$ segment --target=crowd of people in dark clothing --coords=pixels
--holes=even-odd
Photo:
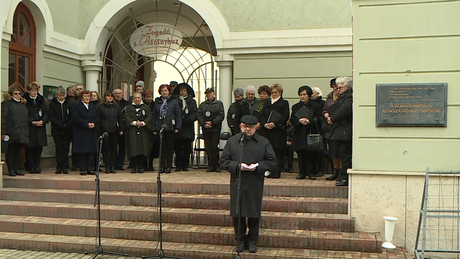
[[[81,85],[58,88],[55,96],[50,102],[39,93],[40,83],[30,82],[24,95],[19,87],[12,86],[4,96],[2,107],[2,140],[8,144],[5,151],[9,176],[24,175],[19,169],[18,161],[19,151],[24,146],[26,150],[26,168],[32,175],[42,172],[39,166],[43,147],[47,145],[46,123],[51,122],[51,132],[56,148],[56,174],[68,174],[70,170],[79,170],[81,175],[95,174],[99,139],[103,138],[102,155],[106,173],[114,173],[118,170],[124,170],[126,154],[130,162],[131,173],[141,173],[154,170],[153,159],[160,158],[158,171],[169,174],[175,162],[175,171],[188,171],[195,133],[195,120],[201,128],[208,160],[208,172],[220,172],[219,143],[225,114],[224,105],[217,99],[213,88],[205,89],[206,100],[198,106],[194,98],[195,94],[191,86],[185,83],[173,83],[160,85],[156,99],[151,89],[144,89],[144,81],[138,81],[135,86],[135,93],[126,101],[120,88],[104,92],[102,96],[84,89]],[[298,88],[299,102],[290,107],[288,101],[283,98],[283,88],[280,84],[264,85],[257,89],[250,85],[245,90],[238,88],[234,90],[235,102],[227,109],[226,118],[232,135],[239,134],[241,118],[246,114],[257,117],[257,134],[269,140],[276,157],[276,165],[264,173],[267,178],[279,178],[282,172],[294,173],[293,158],[297,152],[299,173],[297,179],[315,179],[324,175],[329,164],[333,169],[333,174],[325,179],[337,181],[338,186],[348,186],[347,168],[351,168],[352,82],[348,76],[330,80],[331,91],[324,101],[320,88],[305,85]],[[310,134],[322,134],[324,151],[308,151],[306,137]],[[70,166],[68,156],[71,146],[72,166]]]

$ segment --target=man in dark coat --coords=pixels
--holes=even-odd
[[[219,164],[219,150],[218,146],[220,139],[220,135],[222,124],[224,117],[224,107],[222,102],[216,99],[215,93],[213,88],[209,88],[205,90],[206,97],[206,101],[202,102],[198,108],[197,117],[199,124],[202,128],[203,136],[205,144],[206,153],[208,157],[208,162],[209,166],[206,172],[221,172]]]
[[[65,173],[63,174],[68,174],[69,159],[68,156],[69,152],[69,148],[72,136],[72,108],[73,106],[65,96],[65,90],[62,88],[58,88],[56,95],[50,103],[49,110],[49,119],[51,123],[51,133],[54,139],[56,150],[55,154],[56,156],[56,174]]]
[[[235,88],[233,92],[235,100],[230,106],[227,112],[227,123],[231,130],[232,134],[233,135],[234,135],[240,132],[239,126],[240,122],[240,117],[241,117],[239,109],[240,109],[241,103],[244,97],[244,93],[243,89],[239,88]]]
[[[327,120],[328,124],[332,125],[332,129],[330,139],[334,141],[337,141],[338,145],[339,154],[342,165],[336,186],[348,186],[348,174],[347,172],[348,168],[352,168],[352,118],[353,114],[352,109],[353,99],[352,92],[352,79],[348,77],[338,77],[336,81],[338,88],[339,96],[334,104],[329,107],[329,112],[325,113],[324,116]]]
[[[124,164],[126,153],[126,146],[125,137],[124,135],[120,135],[118,142],[118,149],[116,163],[116,169],[119,170],[124,170]],[[117,102],[120,107],[121,110],[124,117],[125,109],[126,111],[126,106],[129,105],[129,102],[123,98],[123,94],[122,89],[118,88],[113,90],[114,98],[115,102]]]
[[[252,253],[257,251],[256,243],[257,243],[259,231],[259,222],[261,214],[261,209],[263,193],[264,177],[264,172],[268,170],[273,170],[276,164],[275,154],[271,145],[267,139],[255,133],[257,129],[258,119],[251,115],[246,115],[241,118],[240,128],[242,132],[229,138],[222,154],[221,161],[221,167],[231,173],[231,198],[230,202],[231,210],[231,214],[235,231],[235,238],[239,241],[237,245],[237,251],[242,252],[245,248],[245,241],[248,241],[248,250]],[[240,211],[237,211],[238,193],[238,176],[239,169],[241,169],[240,198]],[[240,146],[240,142],[242,142],[243,147],[241,156],[239,154]],[[250,228],[247,237],[245,236],[247,227]],[[238,163],[239,158],[242,157],[241,164]]]

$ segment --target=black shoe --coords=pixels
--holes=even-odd
[[[111,169],[111,173],[115,174],[116,172],[116,170],[113,166]]]
[[[61,174],[62,172],[63,171],[57,170],[56,170],[55,174]]]
[[[274,172],[272,172],[266,177],[269,178],[280,178],[280,176],[278,173],[276,176]]]
[[[212,166],[208,167],[209,168],[205,171],[208,172],[214,172],[215,170],[216,169]]]
[[[316,177],[320,177],[324,176],[324,172],[317,172],[316,175]]]
[[[308,178],[311,180],[316,180],[316,179],[315,175],[308,175]]]
[[[14,176],[12,177],[16,176],[16,174],[14,170],[10,170],[9,172],[9,176]]]
[[[256,244],[252,243],[249,243],[248,250],[250,253],[255,253],[257,252],[257,248]]]
[[[131,173],[136,173],[137,172],[136,167],[132,167],[131,169]]]
[[[35,172],[36,174],[35,169],[31,169],[30,172],[30,174],[35,174]]]
[[[348,186],[348,180],[344,179],[346,180],[341,180],[340,182],[336,182],[336,184],[334,185],[339,186]]]
[[[186,167],[182,168],[183,171],[188,171],[190,170]]]
[[[76,166],[72,165],[71,170],[72,171],[77,171],[78,169]]]
[[[176,167],[175,170],[176,171],[181,171],[181,168],[180,167]]]
[[[171,169],[169,168],[167,168],[163,171],[168,174],[171,173]]]
[[[329,177],[326,178],[326,180],[335,180],[339,177],[340,171],[340,169],[334,169],[334,170],[333,174]]]
[[[282,165],[280,169],[280,172],[286,172],[285,167],[284,169],[284,165]]]
[[[306,176],[302,174],[298,173],[300,174],[295,178],[298,179],[306,179]]]
[[[293,169],[292,165],[289,165],[288,169],[288,173],[293,173],[294,172]]]
[[[15,170],[15,174],[19,176],[24,176],[25,174],[18,170]]]
[[[124,168],[122,167],[117,167],[114,169],[119,170],[124,170]]]
[[[219,166],[216,166],[215,172],[216,171],[217,172],[221,172],[221,170]]]
[[[41,174],[41,168],[40,170],[37,166],[34,171],[35,171],[35,174]]]
[[[63,172],[65,174],[69,174],[68,170],[66,169],[64,169]]]
[[[95,172],[93,171],[87,171],[87,174],[90,175],[95,175]]]
[[[143,168],[139,168],[138,171],[138,173],[144,173],[144,169]]]
[[[240,242],[236,247],[236,252],[243,252],[245,250],[245,246],[244,242]]]
[[[87,174],[86,171],[82,171],[79,173],[83,176],[85,176]]]

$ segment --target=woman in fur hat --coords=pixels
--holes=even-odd
[[[21,97],[21,92],[20,87],[14,86],[10,88],[9,92],[4,93],[4,100],[1,104],[1,136],[2,140],[8,142],[7,150],[5,156],[9,174],[10,176],[23,175],[25,174],[19,171],[19,152],[21,148],[29,144],[29,134],[28,111],[25,105],[27,101]]]

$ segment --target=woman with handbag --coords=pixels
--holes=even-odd
[[[293,141],[293,149],[297,152],[298,156],[299,174],[296,179],[304,179],[308,176],[309,180],[316,180],[315,164],[318,151],[308,145],[307,140],[310,134],[318,134],[318,129],[316,123],[316,113],[317,108],[315,103],[310,100],[312,93],[312,89],[307,85],[299,87],[298,94],[300,97],[300,101],[292,107],[292,112],[290,120],[291,124],[294,126]]]

